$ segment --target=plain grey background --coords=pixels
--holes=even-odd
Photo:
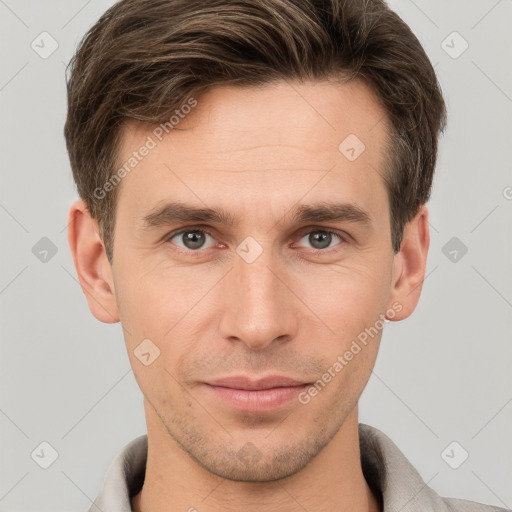
[[[422,298],[412,318],[386,326],[376,367],[360,403],[360,421],[380,428],[394,441],[419,471],[424,480],[440,494],[512,508],[512,228],[511,126],[512,122],[512,0],[395,0],[390,3],[416,33],[436,68],[448,106],[450,124],[442,142],[431,204],[431,245]],[[2,351],[0,377],[1,472],[0,477],[0,511],[86,511],[97,494],[109,463],[127,442],[145,432],[142,398],[130,368],[120,326],[101,324],[90,313],[77,279],[67,242],[66,228],[68,208],[76,196],[62,134],[66,111],[65,67],[83,34],[113,2],[102,0],[0,0],[0,155],[2,179],[0,202],[2,249],[0,285]],[[58,456],[46,470],[40,467]]]

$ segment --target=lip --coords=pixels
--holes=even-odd
[[[232,376],[205,382],[206,388],[217,398],[237,410],[252,413],[263,413],[277,410],[293,399],[297,399],[298,395],[312,384],[284,376],[274,375],[259,379],[252,379],[245,376]]]
[[[246,376],[230,376],[205,382],[210,385],[242,390],[258,390],[271,389],[281,387],[286,387],[301,386],[309,384],[286,376],[273,375],[258,379],[252,379]]]

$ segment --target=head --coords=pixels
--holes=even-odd
[[[381,1],[330,0],[321,2],[284,0],[197,1],[123,0],[108,10],[83,39],[71,64],[65,137],[80,198],[70,210],[69,240],[78,274],[92,313],[103,322],[121,322],[133,371],[152,412],[171,439],[207,470],[232,480],[271,480],[298,472],[332,440],[356,405],[373,369],[385,320],[400,320],[411,314],[419,299],[429,243],[427,205],[435,166],[438,136],[445,126],[445,107],[435,73],[421,45],[405,23]],[[212,386],[219,377],[246,376],[253,380],[274,375],[286,376],[307,385],[297,397],[270,411],[257,413],[227,404]],[[253,465],[243,461],[247,450],[258,454]]]

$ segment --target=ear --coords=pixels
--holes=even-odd
[[[401,308],[393,308],[396,314],[388,319],[398,321],[406,318],[412,314],[419,300],[425,275],[427,255],[430,241],[428,217],[428,209],[424,204],[415,217],[405,225],[400,251],[394,256],[391,293],[389,306],[394,303],[399,303]]]
[[[69,211],[68,224],[68,240],[80,284],[88,302],[89,307],[93,315],[99,320],[106,323],[115,323],[120,321],[117,306],[111,265],[108,260],[103,242],[100,235],[99,225],[96,219],[92,218],[84,201],[80,199],[73,203]]]

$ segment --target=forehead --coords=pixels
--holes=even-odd
[[[175,116],[172,130],[164,131],[155,124],[128,122],[123,129],[118,164],[123,165],[151,139],[151,148],[124,177],[119,185],[118,203],[128,202],[134,210],[179,194],[197,202],[213,203],[224,194],[230,194],[235,207],[234,192],[241,198],[240,207],[253,197],[261,202],[261,191],[268,191],[267,201],[274,194],[294,202],[309,188],[309,199],[316,195],[323,197],[344,181],[347,192],[356,187],[370,202],[376,188],[384,186],[379,174],[383,174],[388,122],[384,109],[369,87],[357,80],[346,83],[322,82],[282,82],[257,87],[216,87],[195,98],[197,104],[179,117]],[[322,175],[328,175],[322,182],[312,186]]]

